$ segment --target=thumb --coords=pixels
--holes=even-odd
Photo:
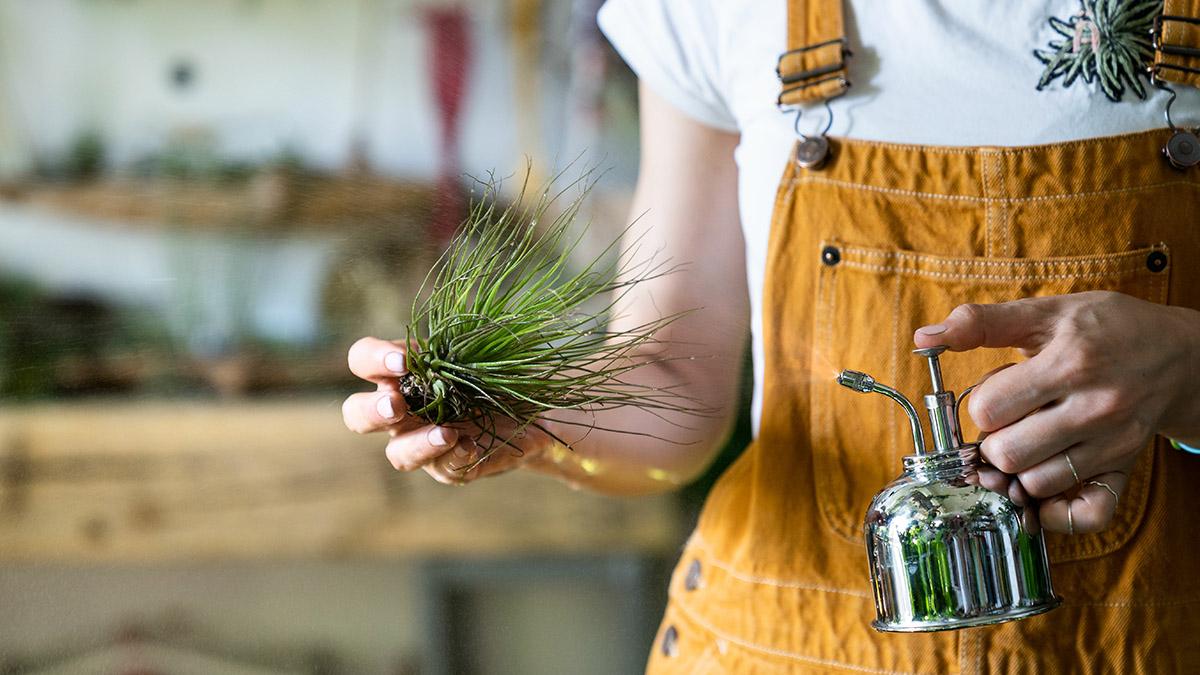
[[[983,347],[1015,347],[1036,352],[1049,340],[1058,299],[1053,297],[1023,299],[997,304],[964,304],[955,308],[942,323],[919,327],[914,334],[914,341],[918,348],[946,345],[951,351],[962,351]]]

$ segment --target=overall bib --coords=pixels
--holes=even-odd
[[[829,159],[818,169],[803,169],[790,161],[778,190],[769,243],[763,306],[765,376],[760,434],[715,486],[670,583],[670,601],[648,664],[650,673],[1200,673],[1200,531],[1195,524],[1200,462],[1157,439],[1138,456],[1110,527],[1097,535],[1047,535],[1055,588],[1064,606],[1044,615],[994,626],[928,634],[882,634],[869,627],[875,613],[861,528],[870,498],[900,472],[902,456],[913,452],[906,419],[892,401],[850,393],[833,381],[841,367],[869,372],[913,397],[928,391],[925,363],[911,354],[913,329],[943,319],[957,305],[1106,289],[1154,302],[1200,308],[1200,170],[1176,171],[1160,155],[1170,130],[1162,130],[1034,147],[924,147],[831,138]],[[834,95],[840,87],[841,60],[841,15],[838,3],[793,0],[789,6],[789,51],[780,62],[785,73],[790,59],[806,76],[790,94],[806,100]],[[997,365],[1022,359],[1014,350],[984,349],[944,355],[948,389],[961,391]],[[964,414],[964,435],[970,440],[978,433]]]

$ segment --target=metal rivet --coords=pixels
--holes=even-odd
[[[666,629],[663,634],[660,646],[662,652],[665,656],[672,657],[677,656],[678,652],[678,631],[674,625],[670,625]]]
[[[834,246],[827,246],[822,249],[821,255],[821,259],[824,264],[830,266],[837,265],[841,260],[841,254],[839,249]]]
[[[701,562],[697,559],[693,559],[687,570],[684,581],[685,590],[694,591],[699,588],[701,580]]]
[[[1147,256],[1146,263],[1148,270],[1155,273],[1163,271],[1167,267],[1168,261],[1167,255],[1161,251],[1153,251]]]

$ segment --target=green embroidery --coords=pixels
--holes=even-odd
[[[1065,20],[1054,17],[1049,18],[1049,25],[1061,38],[1049,41],[1047,50],[1034,50],[1034,55],[1046,66],[1037,85],[1037,90],[1042,90],[1054,80],[1061,77],[1063,87],[1069,87],[1081,76],[1086,83],[1097,81],[1105,95],[1114,102],[1121,101],[1127,87],[1143,100],[1147,92],[1141,78],[1148,78],[1147,68],[1154,58],[1150,34],[1155,16],[1162,10],[1162,0],[1081,0],[1081,12]]]

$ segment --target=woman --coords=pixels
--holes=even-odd
[[[677,384],[715,408],[731,412],[743,330],[749,319],[755,354],[754,442],[715,486],[671,583],[671,599],[648,667],[651,672],[867,672],[871,673],[1200,672],[1200,650],[1190,641],[1200,618],[1200,540],[1190,515],[1200,462],[1167,441],[1200,446],[1200,193],[1200,169],[1182,170],[1195,150],[1175,144],[1170,162],[1160,150],[1173,136],[1161,123],[1170,97],[1141,74],[1152,62],[1180,95],[1172,112],[1200,111],[1195,58],[1185,50],[1142,48],[1148,26],[1162,25],[1161,43],[1200,48],[1200,29],[1185,20],[1154,21],[1155,3],[892,3],[822,0],[610,0],[599,17],[606,34],[641,78],[642,165],[634,206],[640,231],[689,270],[653,282],[621,312],[630,326],[672,311],[704,307],[669,328],[678,352],[717,356],[642,369],[647,383]],[[942,344],[960,353],[943,359],[955,390],[1008,362],[972,395],[969,418],[984,433],[985,483],[1023,503],[1036,498],[1064,607],[1046,615],[990,627],[923,635],[877,634],[860,530],[869,497],[896,474],[905,448],[904,420],[887,405],[838,390],[832,378],[841,366],[865,370],[913,394],[929,387],[910,349]],[[346,401],[346,424],[360,432],[390,429],[387,455],[400,470],[422,468],[443,482],[461,483],[516,467],[551,473],[580,486],[621,494],[666,489],[700,473],[728,431],[730,413],[703,421],[685,438],[650,416],[616,425],[686,441],[680,445],[596,432],[568,453],[541,438],[525,457],[498,457],[463,477],[453,470],[474,451],[453,429],[417,427],[405,419],[394,381],[403,361],[395,343],[366,338],[351,349],[350,368],[379,387]],[[1166,16],[1200,17],[1200,3],[1167,0]]]

